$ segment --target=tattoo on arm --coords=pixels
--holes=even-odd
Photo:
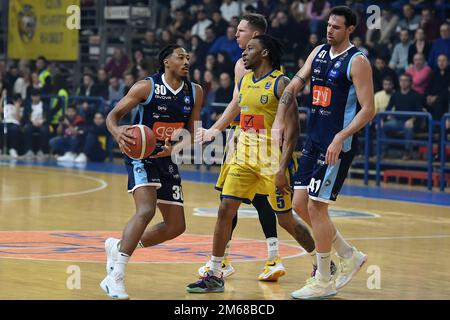
[[[291,106],[290,105],[292,102],[293,97],[292,93],[288,92],[284,91],[286,92],[283,92],[282,96],[280,101],[287,106]]]
[[[306,83],[306,82],[302,77],[297,74],[293,76],[295,77],[293,78],[296,78],[301,81],[302,81],[303,85],[303,87]]]

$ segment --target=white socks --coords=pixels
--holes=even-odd
[[[268,252],[268,260],[275,260],[279,255],[278,239],[274,237],[271,237],[266,239],[267,246]]]
[[[316,273],[316,277],[317,275],[321,281],[325,281],[326,282],[330,281],[331,275],[330,271],[330,267],[331,259],[330,252],[325,253],[321,253],[317,252],[317,261],[318,273]]]
[[[136,247],[136,249],[138,249],[145,248],[145,247],[140,239]],[[120,248],[121,242],[123,240],[119,240],[117,244],[117,248],[119,252],[120,250]]]
[[[129,260],[130,256],[124,253],[120,252],[119,251],[117,258],[116,263],[115,261],[114,269],[113,273],[117,275],[122,275],[122,277],[125,273],[125,268]]]
[[[336,232],[335,237],[333,241],[333,246],[336,251],[341,258],[347,259],[351,258],[352,254],[352,248],[345,240],[336,228]]]
[[[210,269],[216,277],[221,277],[222,275],[222,261],[224,257],[221,257],[211,256],[210,263],[211,261],[211,269]]]
[[[315,248],[314,250],[308,253],[310,256],[312,260],[312,264],[315,266],[317,266],[317,253]]]

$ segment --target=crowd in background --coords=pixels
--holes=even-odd
[[[104,122],[106,112],[125,95],[135,82],[156,72],[158,68],[157,56],[160,49],[170,43],[180,44],[188,50],[190,55],[190,79],[203,87],[205,97],[202,112],[204,126],[210,126],[218,117],[232,97],[234,82],[234,65],[242,53],[235,40],[236,28],[239,22],[239,15],[253,12],[263,14],[269,21],[268,33],[282,40],[284,50],[283,67],[290,78],[304,63],[312,49],[325,41],[328,14],[332,6],[343,4],[349,5],[359,14],[360,22],[351,39],[352,43],[362,51],[372,63],[376,111],[429,111],[437,125],[444,113],[449,112],[450,60],[450,21],[446,19],[450,10],[445,1],[407,0],[390,1],[274,0],[244,0],[240,2],[231,0],[173,0],[158,1],[157,28],[141,34],[138,41],[133,41],[131,48],[115,47],[112,56],[95,68],[85,67],[79,84],[70,84],[51,62],[42,57],[34,61],[0,61],[0,91],[7,102],[1,104],[6,113],[5,121],[7,129],[7,153],[12,157],[22,156],[45,158],[49,153],[58,156],[60,161],[103,161],[107,155],[107,134]],[[407,139],[424,130],[425,123],[413,117],[406,118],[390,117],[382,122],[383,137],[402,136]],[[366,8],[374,3],[381,7],[381,29],[368,29]],[[69,103],[69,96],[102,97],[106,103],[100,106],[91,100]],[[309,105],[309,87],[298,96],[300,107]],[[405,148],[404,159],[413,157],[413,146]],[[93,6],[92,0],[81,0],[81,6]],[[122,0],[110,0],[117,5],[124,4]],[[47,98],[51,94],[58,95],[60,99]],[[3,129],[0,144],[4,144]]]

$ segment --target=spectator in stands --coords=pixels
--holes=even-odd
[[[141,43],[141,49],[143,53],[145,59],[152,59],[157,58],[160,48],[160,46],[156,38],[156,36],[155,32],[150,30],[145,33],[145,36]]]
[[[413,65],[407,68],[406,73],[410,74],[412,78],[412,88],[417,92],[422,95],[423,95],[430,79],[431,74],[432,70],[426,63],[425,56],[421,53],[415,53],[413,60]]]
[[[0,101],[0,114],[3,114],[2,125],[0,131],[0,155],[3,149],[4,135],[4,126],[6,125],[7,132],[6,137],[6,149],[11,159],[17,159],[18,157],[21,138],[21,129],[20,127],[23,110],[22,103],[22,99],[20,95],[15,95],[13,99],[4,103],[4,99],[6,99],[6,89],[3,89],[1,94]]]
[[[25,108],[25,120],[26,124],[24,130],[24,134],[25,142],[24,140],[25,158],[33,158],[35,155],[35,151],[37,151],[37,158],[42,160],[45,156],[45,154],[48,150],[48,138],[49,132],[47,122],[46,124],[47,115],[46,109],[41,99],[40,89],[33,88],[30,92],[31,98],[31,105],[29,108]],[[38,141],[37,145],[34,143],[36,135]]]
[[[85,141],[78,141],[78,145],[82,147],[82,151],[74,160],[75,162],[82,163],[86,162],[87,160],[95,162],[104,162],[108,154],[107,149],[107,142],[108,132],[105,123],[105,118],[103,114],[99,112],[97,112],[94,117],[93,124],[86,127],[85,132]],[[77,135],[77,139],[81,139],[81,137]]]
[[[176,37],[180,37],[184,36],[185,33],[191,29],[192,25],[188,19],[187,20],[186,14],[184,10],[179,9],[175,11],[175,17],[173,22],[169,25],[169,29],[172,34]],[[156,57],[159,51],[158,51],[154,57]]]
[[[307,39],[306,36],[308,34],[307,30],[300,30],[300,26],[296,25],[295,21],[288,16],[287,12],[282,11],[278,11],[272,20],[271,25],[271,29],[270,34],[274,37],[280,39],[286,52],[291,52],[294,45],[297,41],[300,43],[305,43]],[[292,30],[297,30],[296,32],[292,32]]]
[[[213,102],[220,103],[228,103],[231,101],[233,94],[234,87],[231,78],[229,74],[224,72],[220,74],[219,83],[219,87],[216,91],[215,96],[215,101]]]
[[[209,27],[205,29],[205,33],[206,37],[204,41],[206,47],[208,51],[209,49],[212,45],[216,39],[216,35],[213,28],[211,27]]]
[[[195,35],[191,37],[191,45],[190,47],[192,52],[195,53],[196,59],[199,64],[204,65],[205,61],[205,58],[208,51],[208,47],[205,42],[198,36]]]
[[[118,47],[115,47],[113,55],[107,63],[105,67],[105,70],[112,76],[121,78],[128,67],[129,62],[128,57],[124,54],[122,49]]]
[[[383,89],[375,93],[374,98],[376,114],[377,113],[385,111],[389,103],[391,97],[394,91],[394,83],[392,78],[388,76],[386,76],[383,80],[382,85]]]
[[[202,0],[201,8],[205,11],[206,15],[210,17],[213,16],[214,12],[220,11],[219,8],[219,6],[216,1],[210,0]]]
[[[306,60],[309,55],[319,43],[318,44],[319,40],[318,37],[316,33],[311,33],[309,36],[308,42],[305,47],[300,43],[296,48],[296,53],[295,51],[296,56],[301,58],[306,61]]]
[[[326,21],[325,21],[328,17],[330,10],[330,3],[325,0],[312,0],[308,1],[307,10],[307,16],[309,20],[309,28],[311,33],[323,34],[326,25]]]
[[[392,44],[392,39],[395,34],[395,30],[397,25],[399,21],[399,17],[394,13],[390,7],[385,7],[382,11],[382,15],[380,23],[382,29],[368,29],[366,35],[366,44],[372,49],[378,52],[377,48],[381,46],[391,48]]]
[[[442,54],[438,56],[437,63],[438,68],[433,71],[430,78],[430,81],[425,92],[426,100],[426,107],[427,111],[431,113],[433,117],[433,119],[438,121],[442,119],[443,114],[449,111],[449,95],[450,77],[450,73],[449,60],[446,55]]]
[[[41,56],[39,56],[36,61],[36,71],[38,76],[41,94],[46,95],[51,94],[52,88],[52,79],[50,71],[48,69],[48,62],[45,57]]]
[[[404,18],[400,20],[398,25],[396,29],[397,33],[398,33],[405,29],[412,33],[413,32],[419,27],[420,22],[421,18],[417,15],[416,16],[415,11],[413,5],[409,3],[408,3],[403,6],[403,14]]]
[[[212,46],[209,50],[209,53],[217,54],[219,52],[226,52],[234,65],[242,56],[242,49],[240,49],[236,41],[235,35],[237,30],[231,26],[227,28],[227,32],[225,36],[222,36],[216,39]]]
[[[427,61],[429,53],[431,49],[431,45],[426,39],[426,35],[423,28],[419,28],[415,30],[415,34],[414,41],[409,48],[408,53],[408,64],[413,64],[413,58],[416,53],[422,53],[424,56],[426,61]]]
[[[225,51],[222,51],[217,54],[216,69],[218,74],[227,73],[231,76],[234,75],[234,66],[230,60],[229,56],[228,55]]]
[[[216,11],[214,11],[212,15],[212,23],[210,27],[213,29],[215,34],[218,35],[225,35],[227,30],[228,25],[229,25],[227,21],[222,17],[220,9]]]
[[[53,153],[57,155],[64,155],[57,157],[57,161],[74,161],[78,152],[77,136],[82,134],[83,127],[84,123],[84,119],[78,114],[76,105],[71,105],[67,107],[64,117],[61,120],[57,129],[57,136],[49,140],[50,147]]]
[[[428,40],[433,41],[439,37],[440,24],[440,19],[436,16],[434,11],[430,8],[423,8],[421,12],[421,17],[420,26],[424,31]]]
[[[290,10],[291,15],[295,18],[298,23],[307,20],[307,0],[294,0],[292,4]]]
[[[400,90],[393,93],[393,94],[385,111],[392,111],[399,112],[403,111],[416,112],[421,112],[424,105],[422,96],[420,95],[412,89],[412,80],[411,75],[405,73],[400,76],[399,82]],[[415,117],[409,117],[405,122],[405,118],[392,117],[383,123],[382,131],[382,135],[384,139],[388,136],[394,134],[398,135],[399,134],[404,135],[405,140],[412,140],[414,135],[414,129],[419,127],[419,121],[416,121]],[[411,143],[405,142],[405,146],[406,151],[403,157],[404,160],[411,158],[413,147]],[[386,154],[387,143],[383,143],[383,148]]]
[[[409,35],[409,31],[406,29],[402,29],[400,32],[400,42],[395,45],[389,64],[389,67],[394,70],[398,74],[402,74],[408,66],[408,52],[410,44]]]
[[[367,48],[364,46],[362,41],[360,37],[359,36],[355,36],[352,40],[352,42],[357,49],[359,50],[367,57],[369,56],[369,52]]]
[[[191,36],[194,35],[198,35],[201,39],[205,41],[206,39],[206,31],[205,33],[206,28],[210,26],[212,24],[211,20],[207,19],[204,10],[198,10],[197,13],[197,22],[192,26],[191,31]]]
[[[31,98],[31,92],[34,90],[40,90],[40,83],[38,74],[35,72],[33,72],[30,76],[30,84],[27,88],[26,100],[30,100]]]
[[[58,126],[60,121],[63,116],[65,107],[68,105],[69,93],[68,87],[66,79],[66,76],[60,72],[55,75],[54,80],[55,78],[54,90],[53,94],[59,97],[56,99],[52,99],[50,102],[50,108],[48,117],[49,131],[50,135],[55,135]]]
[[[222,16],[229,23],[234,16],[239,16],[239,6],[237,2],[233,0],[223,0],[220,9]]]
[[[99,68],[97,72],[97,79],[96,83],[97,87],[97,94],[102,97],[106,100],[108,100],[109,92],[108,88],[109,86],[108,76],[106,70],[102,68]]]
[[[109,87],[109,91],[108,100],[111,102],[116,100],[120,100],[123,96],[124,88],[124,84],[122,80],[117,77],[112,77],[110,78],[109,83],[110,83]]]
[[[394,70],[393,70],[387,65],[387,61],[382,57],[377,57],[375,61],[375,64],[373,69],[373,73],[374,91],[377,92],[381,90],[382,90],[382,82],[384,78],[388,77],[392,79],[394,84],[394,89],[398,89],[398,77]]]
[[[14,93],[13,92],[14,83],[15,83],[19,76],[19,71],[18,67],[16,63],[12,63],[6,73],[5,79],[7,84],[7,89],[10,94]]]
[[[257,5],[257,13],[261,14],[266,17],[270,17],[271,14],[275,11],[276,5],[276,1],[274,0],[258,0]]]
[[[431,68],[436,68],[437,58],[440,54],[445,54],[450,60],[450,25],[447,23],[445,23],[440,26],[440,35],[441,37],[434,42],[428,59],[428,63]]]
[[[205,69],[206,70],[210,71],[213,75],[214,78],[217,78],[219,75],[217,67],[216,58],[214,54],[211,53],[206,56]]]
[[[89,73],[85,73],[83,76],[83,80],[82,85],[78,88],[77,93],[78,96],[88,97],[95,96],[96,94],[95,89],[96,91],[95,85],[95,81],[93,75]]]
[[[173,36],[171,32],[168,30],[166,29],[161,32],[159,41],[160,47],[161,48],[162,48],[172,43],[173,41]]]
[[[24,70],[20,70],[19,72],[19,76],[16,80],[13,87],[13,94],[20,94],[22,100],[25,100],[27,96],[27,89],[30,85],[30,72],[29,68],[25,68]]]
[[[132,73],[127,73],[125,74],[124,83],[124,87],[123,96],[125,96],[129,91],[136,81]]]

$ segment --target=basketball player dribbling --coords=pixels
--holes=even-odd
[[[110,297],[118,299],[129,299],[124,282],[126,266],[135,249],[152,246],[174,238],[183,233],[185,229],[185,221],[181,180],[177,166],[171,159],[172,152],[176,152],[192,142],[187,138],[173,145],[170,142],[173,132],[186,128],[194,138],[194,121],[199,121],[203,95],[202,88],[186,79],[189,71],[189,56],[183,47],[176,45],[168,45],[159,52],[159,61],[162,72],[138,81],[107,116],[107,125],[122,151],[129,150],[129,145],[133,144],[133,138],[127,130],[130,126],[118,126],[119,120],[138,105],[138,114],[134,123],[145,125],[152,129],[157,139],[157,146],[153,156],[142,160],[134,160],[125,155],[125,163],[128,173],[128,192],[132,194],[136,207],[136,214],[130,219],[123,232],[122,239],[108,238],[104,244],[107,258],[107,276],[99,285]],[[156,207],[160,209],[164,221],[152,226],[149,230],[145,229],[154,216]]]
[[[299,168],[294,180],[294,189],[293,208],[312,229],[316,244],[318,269],[314,276],[307,281],[305,286],[291,294],[294,299],[307,299],[328,297],[334,295],[351,280],[367,259],[366,255],[347,243],[329,218],[328,209],[329,203],[336,200],[354,156],[357,141],[356,133],[368,123],[375,114],[372,72],[369,60],[350,42],[350,35],[357,25],[357,15],[347,6],[339,6],[332,9],[329,16],[327,30],[327,44],[320,45],[311,52],[305,64],[295,76],[285,90],[279,102],[279,112],[288,107],[307,81],[311,78],[312,103],[306,141],[299,164]],[[332,245],[336,251],[339,261],[337,274],[334,278],[330,273],[330,262]],[[282,128],[281,122],[277,122],[274,127]]]

